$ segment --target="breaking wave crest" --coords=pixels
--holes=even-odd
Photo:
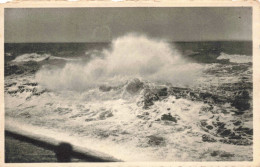
[[[192,83],[200,73],[202,66],[198,64],[186,61],[182,56],[174,47],[162,40],[151,39],[145,36],[134,34],[128,34],[128,35],[115,39],[112,43],[112,48],[103,50],[101,56],[97,56],[86,62],[69,62],[62,68],[43,68],[36,74],[36,78],[39,83],[52,90],[74,90],[81,91],[102,85],[111,85],[115,86],[124,83],[128,80],[134,78],[138,78],[142,80],[148,80],[154,82],[161,82],[166,83],[188,85]]]
[[[32,53],[28,54],[23,54],[17,57],[13,60],[11,61],[17,63],[23,62],[34,61],[39,62],[47,59],[51,57],[51,55],[47,54],[39,54],[35,53]]]
[[[11,61],[14,63],[22,63],[31,61],[40,62],[46,60],[57,60],[74,61],[78,61],[81,59],[77,58],[68,58],[53,56],[49,54],[44,54],[30,53],[26,53],[28,54],[23,54],[17,57],[13,60]]]
[[[228,59],[230,62],[235,63],[247,63],[252,62],[252,58],[251,56],[243,55],[238,55],[234,54],[234,55],[227,54],[222,52],[218,58],[216,59]]]

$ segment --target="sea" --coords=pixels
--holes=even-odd
[[[56,139],[65,141],[84,148],[98,151],[115,157],[124,161],[253,161],[253,114],[252,93],[253,89],[252,76],[252,41],[223,41],[169,42],[164,40],[134,35],[126,35],[107,43],[5,43],[4,48],[4,82],[5,124],[6,128],[15,128]]]

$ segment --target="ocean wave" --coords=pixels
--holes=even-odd
[[[250,56],[245,55],[241,55],[233,54],[234,55],[227,54],[222,52],[219,57],[216,58],[219,60],[224,59],[228,59],[230,62],[235,63],[247,63],[252,62],[252,57]]]
[[[33,53],[29,53],[27,54],[23,54],[17,57],[13,60],[11,61],[16,63],[23,62],[34,61],[39,62],[47,59],[51,57],[51,55],[49,54],[41,54]]]
[[[196,63],[190,62],[184,59],[178,51],[166,42],[162,40],[151,39],[145,36],[133,34],[128,34],[128,35],[115,39],[112,43],[112,48],[108,50],[106,49],[102,51],[102,56],[92,58],[90,61],[84,63],[72,62],[68,62],[63,68],[53,69],[43,68],[35,75],[39,83],[50,89],[57,90],[75,90],[80,91],[106,84],[111,85],[119,85],[126,82],[128,80],[134,78],[139,78],[155,82],[159,82],[170,83],[174,85],[178,84],[185,85],[193,84],[194,81],[201,72],[202,66]]]
[[[26,53],[28,54],[23,54],[17,57],[13,60],[11,61],[17,63],[21,62],[25,62],[32,61],[39,62],[45,60],[56,60],[73,61],[78,61],[82,59],[78,58],[71,58],[61,57],[53,56],[49,54],[44,54],[30,53]]]

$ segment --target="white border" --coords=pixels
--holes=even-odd
[[[37,166],[49,166],[51,167],[64,166],[68,167],[75,166],[81,167],[86,166],[239,166],[244,167],[249,166],[260,167],[260,130],[259,132],[260,124],[260,106],[258,105],[260,97],[260,57],[260,37],[260,3],[256,1],[186,1],[188,0],[180,1],[156,1],[126,1],[122,2],[102,1],[79,1],[75,2],[57,1],[15,1],[0,5],[0,38],[1,42],[0,49],[0,55],[1,57],[0,66],[0,127],[1,131],[0,136],[0,166],[12,167],[17,166],[26,167]],[[253,57],[253,112],[254,140],[253,161],[223,162],[175,162],[142,162],[96,163],[4,163],[4,92],[4,44],[4,8],[32,8],[39,7],[37,8],[68,7],[233,7],[252,7],[253,9]]]

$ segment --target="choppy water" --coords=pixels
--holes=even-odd
[[[21,128],[29,128],[39,133],[39,129],[47,135],[57,138],[62,138],[85,147],[100,150],[121,159],[129,161],[209,161],[252,160],[253,131],[252,92],[252,56],[249,42],[217,42],[171,43],[140,36],[129,35],[120,38],[108,44],[5,44],[5,109],[6,123],[12,125],[14,121]]]

